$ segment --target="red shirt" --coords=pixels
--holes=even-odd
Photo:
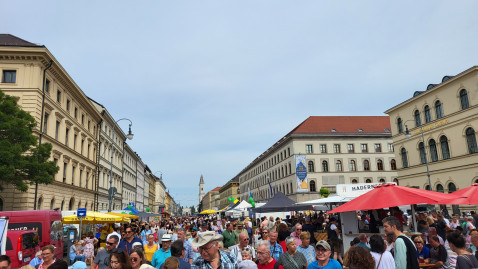
[[[259,263],[257,264],[258,268],[259,269],[273,269],[275,264],[277,261],[273,258],[272,257],[272,261],[267,264],[263,264]],[[281,266],[280,264],[279,269],[284,269],[282,265]]]

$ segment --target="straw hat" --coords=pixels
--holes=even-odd
[[[218,234],[217,236],[214,231],[208,231],[206,232],[199,233],[198,237],[194,239],[193,238],[192,245],[194,247],[200,247],[207,244],[208,243],[213,241],[222,240],[223,238],[223,236]]]

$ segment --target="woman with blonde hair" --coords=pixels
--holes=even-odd
[[[315,256],[315,249],[314,247],[310,245],[310,234],[308,231],[305,231],[301,232],[300,237],[302,244],[297,247],[297,251],[301,252],[305,257],[307,260],[308,265],[316,260]]]

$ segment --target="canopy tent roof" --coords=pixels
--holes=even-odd
[[[200,214],[213,214],[217,213],[217,211],[210,209],[206,209],[208,210],[205,210],[199,213]]]
[[[474,205],[478,204],[478,183],[475,183],[470,186],[454,192],[452,194],[456,196],[461,196],[458,198],[449,198],[442,201],[443,204],[459,204]]]
[[[75,215],[71,215],[69,216],[63,217],[63,223],[66,224],[78,224],[82,223],[85,224],[94,224],[113,223],[117,223],[128,222],[131,220],[128,218],[106,214],[101,213],[92,211],[87,211],[86,216],[82,218],[79,217]]]
[[[114,212],[108,212],[104,214],[106,214],[113,215],[126,218],[134,219],[138,219],[139,217],[135,215],[126,214]]]
[[[351,201],[351,200],[355,198],[351,197],[344,197],[336,195],[332,196],[331,196],[324,198],[312,200],[307,201],[298,203],[296,204],[303,205],[314,205],[318,204],[337,203],[343,203]]]
[[[447,194],[431,191],[407,187],[399,186],[392,184],[383,184],[377,186],[372,190],[330,211],[329,213],[334,213],[350,211],[380,209],[406,205],[419,204],[423,203],[428,204],[440,204],[446,198],[457,198],[457,196],[453,194]]]
[[[286,196],[281,192],[277,192],[266,204],[258,208],[254,208],[253,211],[260,213],[273,212],[298,211],[303,210],[312,210],[312,206],[310,205],[298,205],[292,200]]]
[[[129,210],[135,214],[139,212],[135,207],[134,205],[129,205],[127,207],[122,210]],[[129,207],[131,206],[131,208]]]
[[[252,207],[252,205],[244,200],[239,203],[238,204],[235,208],[234,206],[234,209],[243,210],[247,209],[248,208]]]

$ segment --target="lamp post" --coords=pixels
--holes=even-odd
[[[428,162],[426,149],[425,144],[424,136],[423,132],[422,125],[420,125],[420,129],[422,140],[422,141],[424,148],[424,153],[425,161],[427,172],[428,181],[429,185],[429,190],[432,191],[431,179],[430,178],[429,166]],[[408,120],[404,122],[404,124],[406,128],[405,136],[407,139],[411,137],[408,127],[406,124],[409,121],[414,121],[412,120]]]
[[[108,193],[109,197],[108,212],[111,212],[111,208],[114,196],[116,192],[117,191],[112,188],[113,180],[112,182],[113,176],[113,165],[114,147],[114,143],[115,127],[114,125],[112,129],[111,144],[111,155],[110,176],[110,181],[109,179],[110,187]],[[125,120],[130,121],[128,135],[127,133],[126,138],[130,140],[133,139],[133,134],[131,131],[132,121],[126,118],[123,118],[116,121],[116,125],[119,121]]]

